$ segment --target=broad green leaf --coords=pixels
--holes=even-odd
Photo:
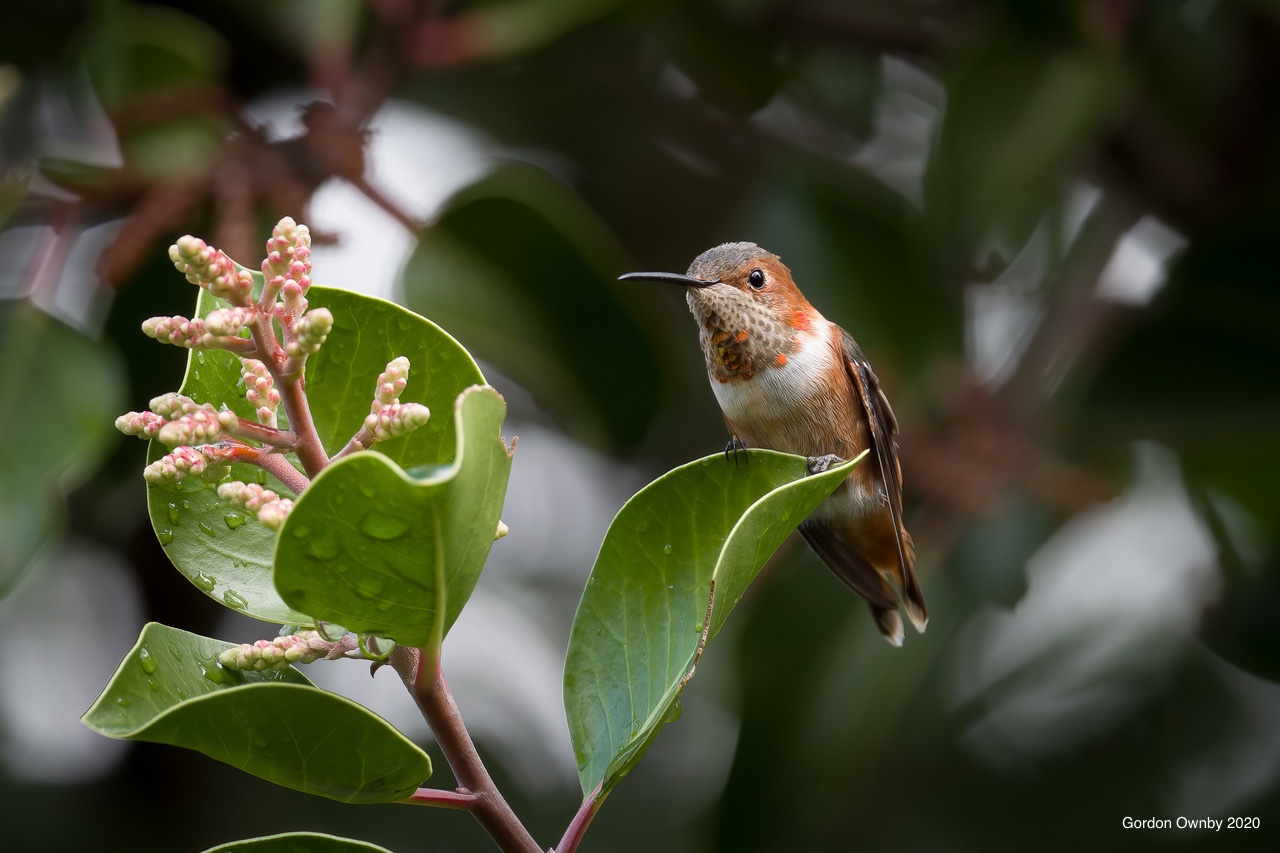
[[[112,422],[124,403],[124,376],[118,357],[110,348],[92,342],[25,301],[0,301],[0,428],[0,598],[12,591],[61,520],[63,495],[93,470],[113,438]]]
[[[314,286],[307,292],[311,306],[325,306],[334,313],[335,327],[322,349],[307,361],[308,403],[321,439],[331,453],[341,449],[360,426],[369,409],[377,377],[391,359],[404,354],[413,366],[401,400],[424,403],[436,413],[448,413],[461,389],[485,381],[466,350],[436,325],[388,301],[340,290]],[[276,592],[271,573],[276,534],[260,525],[252,514],[233,509],[219,499],[213,484],[194,478],[174,483],[148,484],[148,505],[153,526],[171,561],[193,584],[218,601],[265,621],[304,625],[313,623],[310,617],[287,606]],[[200,402],[228,406],[242,417],[253,419],[240,378],[240,358],[222,351],[191,352],[180,392]],[[436,464],[449,461],[457,438],[452,417],[438,415],[413,433],[378,445],[377,450],[404,466]],[[254,466],[236,465],[231,476],[236,479],[259,482],[286,496],[293,496],[283,485]],[[200,289],[196,315],[202,317],[223,303]],[[147,461],[159,459],[169,449],[153,441]],[[281,407],[281,426],[288,425]]]
[[[495,536],[511,466],[511,454],[500,434],[506,406],[500,394],[486,386],[474,386],[458,397],[455,407],[459,448],[452,465],[406,471],[380,454],[358,453],[333,463],[312,482],[282,527],[275,557],[277,590],[289,605],[358,632],[389,636],[404,646],[438,646],[472,592]]]
[[[708,637],[713,637],[759,571],[779,545],[849,474],[857,460],[808,477],[804,458],[754,449],[740,465],[717,454],[677,468],[645,487],[622,508],[610,526],[586,586],[574,620],[565,664],[564,693],[570,732],[584,795],[602,785],[597,797],[602,799],[639,759],[663,725],[678,712],[678,697],[696,661],[710,599],[714,606]]]
[[[313,686],[297,669],[243,673],[226,671],[217,664],[217,655],[233,645],[150,622],[82,721],[92,729],[110,737],[168,744],[188,748],[280,785],[343,802],[388,802],[408,797],[431,772],[430,758],[386,721],[356,703]]]
[[[390,853],[385,848],[366,842],[319,833],[297,832],[276,835],[227,843],[208,849],[203,853]]]

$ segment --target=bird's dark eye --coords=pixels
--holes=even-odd
[[[753,289],[761,289],[765,283],[765,276],[761,269],[752,269],[748,277],[748,282]]]

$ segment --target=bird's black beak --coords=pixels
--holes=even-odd
[[[668,283],[686,287],[703,288],[719,283],[718,281],[709,281],[682,274],[658,272],[634,272],[619,276],[619,281],[644,281]]]

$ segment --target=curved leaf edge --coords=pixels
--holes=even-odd
[[[322,470],[298,499],[296,506],[301,504],[312,490],[327,476],[333,476],[331,472],[350,465],[380,464],[405,483],[414,487],[438,486],[451,480],[462,470],[467,439],[464,423],[464,403],[473,394],[490,393],[505,405],[505,400],[495,388],[484,383],[466,387],[456,398],[453,409],[456,431],[456,443],[453,461],[443,465],[417,466],[411,469],[402,468],[398,463],[375,450],[357,452],[333,462]],[[272,555],[272,568],[275,573],[281,543],[290,532],[290,514],[278,532]],[[441,619],[432,647],[438,648],[443,641],[446,619]],[[503,441],[509,459],[514,454],[515,442],[509,444],[499,435],[498,440]],[[296,623],[304,627],[314,627],[315,619],[309,615],[309,620]],[[437,610],[442,614],[446,611],[442,603]],[[287,605],[286,596],[277,588]],[[440,594],[444,595],[443,585]]]

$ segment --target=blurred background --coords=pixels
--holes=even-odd
[[[680,291],[614,281],[631,269],[683,271],[697,253],[724,240],[752,240],[781,255],[812,302],[860,339],[901,421],[907,512],[933,622],[898,651],[880,641],[865,610],[801,544],[786,545],[703,659],[677,721],[602,807],[584,851],[1080,850],[1099,843],[1135,850],[1274,849],[1280,801],[1280,511],[1280,305],[1274,255],[1280,244],[1280,5],[1272,0],[693,0],[591,0],[187,2],[48,0],[0,11],[0,831],[11,850],[196,850],[249,835],[304,829],[361,837],[398,851],[492,849],[468,816],[392,806],[344,806],[277,788],[191,753],[99,738],[77,722],[148,619],[239,642],[275,633],[208,600],[169,566],[146,520],[142,444],[112,431],[113,417],[179,385],[186,354],[143,337],[144,317],[189,312],[195,294],[165,257],[173,239],[194,232],[255,268],[271,223],[292,214],[316,234],[314,280],[396,299],[442,325],[470,349],[511,406],[506,433],[520,437],[504,519],[511,525],[447,645],[445,662],[463,712],[502,788],[543,845],[554,845],[580,800],[560,700],[560,669],[574,606],[611,516],[636,489],[674,465],[720,450],[727,439]],[[398,682],[354,663],[310,667],[316,680],[367,703],[425,743],[430,739]],[[1254,831],[1124,830],[1123,818],[1261,818]],[[437,751],[438,785],[453,784]]]

